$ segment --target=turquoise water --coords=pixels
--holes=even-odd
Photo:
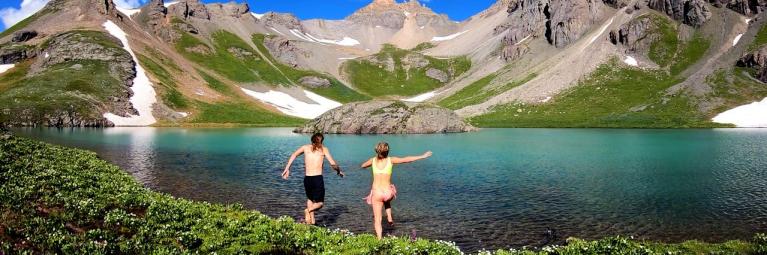
[[[327,205],[318,215],[318,224],[332,228],[345,228],[357,233],[372,232],[371,211],[362,199],[370,190],[371,173],[357,166],[373,155],[374,143],[384,139],[390,143],[393,155],[419,154],[431,149],[435,155],[427,160],[395,167],[393,179],[400,193],[394,204],[395,228],[386,228],[386,234],[409,235],[414,231],[421,237],[454,241],[467,251],[561,243],[567,237],[596,238],[619,235],[663,241],[749,239],[757,232],[767,232],[767,129],[665,130],[535,129],[488,129],[476,133],[441,135],[405,135],[375,136],[327,135],[326,144],[348,174],[343,180],[326,171]],[[279,176],[286,160],[297,147],[308,142],[308,136],[294,134],[288,129],[264,129],[111,128],[107,129],[34,129],[16,130],[23,135],[54,143],[94,150],[103,158],[122,167],[151,189],[190,199],[226,203],[239,203],[273,216],[300,217],[305,203],[301,175],[303,161],[296,162],[291,179],[283,182]],[[553,239],[543,235],[548,228],[555,232]]]

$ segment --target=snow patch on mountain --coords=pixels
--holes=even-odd
[[[313,119],[330,110],[341,106],[342,104],[313,93],[309,91],[303,90],[304,95],[316,103],[309,103],[301,101],[286,93],[272,90],[262,93],[247,89],[241,87],[241,90],[246,94],[263,102],[271,105],[278,109],[282,113],[293,116],[306,119]]]
[[[449,35],[445,36],[437,36],[432,38],[431,41],[437,42],[441,41],[445,41],[454,39],[463,34],[469,31],[467,30],[465,31],[464,31]]]
[[[428,92],[411,98],[405,99],[401,100],[403,101],[410,102],[423,102],[428,100],[439,94],[438,92],[432,91],[433,92]]]
[[[156,103],[156,94],[143,67],[139,64],[137,57],[130,47],[126,33],[112,21],[108,20],[103,25],[106,30],[113,36],[120,40],[124,48],[131,56],[136,66],[136,77],[134,78],[132,88],[133,94],[130,99],[132,105],[138,112],[138,116],[130,115],[126,117],[119,116],[112,113],[105,113],[103,116],[117,126],[147,126],[156,123],[156,119],[152,114],[153,108],[153,104]]]
[[[734,38],[733,43],[732,45],[735,46],[737,45],[743,35],[744,34],[739,34]]]
[[[164,4],[164,7],[168,8],[169,7],[178,3],[178,1],[173,1],[169,2],[165,2]]]
[[[131,16],[140,12],[142,10],[140,9],[130,9],[118,7],[116,7],[116,9],[130,18]]]
[[[257,19],[261,19],[265,14],[260,14],[251,12],[251,15]]]
[[[628,64],[626,65],[634,66],[634,67],[638,66],[638,62],[634,57],[630,56],[626,56],[625,60],[624,58],[624,63]]]
[[[767,98],[766,98],[760,102],[754,102],[750,104],[739,106],[737,107],[719,114],[712,119],[713,122],[727,124],[733,124],[740,128],[767,127]]]
[[[14,67],[15,67],[15,64],[4,64],[0,65],[0,74],[4,73],[5,72]]]

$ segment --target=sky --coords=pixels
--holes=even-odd
[[[260,13],[271,11],[293,13],[301,19],[321,18],[326,19],[342,19],[358,9],[372,2],[371,0],[250,0],[237,0],[237,2],[247,2],[253,12]],[[419,0],[424,4],[438,13],[446,14],[453,20],[461,21],[491,6],[497,0]],[[34,13],[43,7],[50,0],[0,0],[0,32]],[[150,0],[112,0],[119,6],[126,8],[134,8],[140,6]],[[206,3],[217,2],[226,2],[230,0],[201,0]]]

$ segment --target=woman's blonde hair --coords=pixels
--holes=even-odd
[[[376,145],[375,150],[378,159],[384,159],[388,157],[389,151],[389,144],[385,142],[380,142]]]

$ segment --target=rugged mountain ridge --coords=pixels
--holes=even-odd
[[[468,120],[502,115],[504,123],[515,124],[514,118],[528,113],[517,105],[556,107],[611,65],[617,73],[639,68],[641,76],[651,72],[670,77],[659,83],[676,82],[659,90],[661,103],[681,96],[697,107],[682,110],[700,120],[763,95],[759,85],[741,81],[740,70],[764,82],[763,46],[759,39],[765,2],[745,0],[501,0],[466,21],[456,22],[414,0],[402,3],[391,0],[376,0],[342,20],[300,20],[289,13],[252,13],[247,3],[203,3],[198,0],[165,1],[153,0],[138,10],[118,9],[110,0],[53,0],[41,11],[0,36],[0,62],[9,66],[0,78],[0,96],[8,99],[2,107],[6,122],[17,125],[110,126],[107,113],[125,118],[148,114],[138,112],[135,80],[147,76],[158,97],[151,113],[162,124],[207,123],[293,124],[301,121],[287,116],[312,118],[340,105],[370,99],[401,100],[446,105]],[[43,86],[42,79],[69,70],[100,73],[102,84],[73,76],[56,86]],[[639,102],[613,115],[631,115],[662,106],[650,101]],[[105,27],[108,20],[126,35],[124,40]],[[734,94],[712,94],[725,88]],[[725,72],[725,82],[712,81]],[[34,103],[42,100],[51,104]]]

